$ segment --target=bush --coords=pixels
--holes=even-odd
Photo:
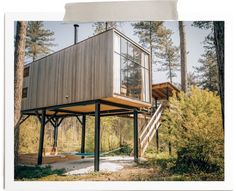
[[[204,172],[209,173],[215,172],[220,170],[220,165],[211,162],[208,158],[208,153],[205,153],[202,146],[194,147],[184,147],[179,149],[177,153],[177,159],[176,164],[174,168],[175,171],[183,173],[196,172],[200,171]]]
[[[198,170],[206,172],[219,171],[223,172],[224,162],[224,134],[222,125],[220,99],[215,93],[209,91],[196,88],[192,88],[189,94],[180,93],[178,97],[175,96],[170,99],[168,110],[167,108],[163,115],[163,119],[162,128],[165,128],[168,133],[166,136],[176,146],[177,154],[176,169],[185,172],[194,170]]]

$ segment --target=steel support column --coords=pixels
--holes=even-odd
[[[86,122],[86,115],[83,115],[82,118],[82,132],[81,147],[81,153],[84,153],[85,151],[85,136]],[[84,157],[85,156],[82,156],[82,160]]]
[[[157,154],[159,151],[159,139],[158,128],[156,131],[156,142]]]
[[[58,133],[58,126],[59,128],[58,121],[60,119],[56,118],[55,120],[54,127],[54,138],[53,149],[56,149],[57,147]]]
[[[156,131],[156,142],[157,154],[159,151],[159,139],[158,128]],[[157,104],[157,99],[155,99],[155,111],[156,111],[158,107]]]
[[[134,123],[133,121],[134,127],[134,161],[137,162],[138,162],[138,114],[137,110],[134,110]]]
[[[94,151],[95,155],[94,162],[94,171],[99,171],[99,160],[100,152],[99,154],[100,150],[100,102],[96,102],[95,105],[95,136]]]
[[[41,118],[41,124],[40,135],[39,146],[38,155],[38,159],[37,164],[40,165],[42,164],[42,156],[43,152],[44,136],[45,127],[46,119],[45,121],[46,110],[42,110],[42,114],[40,120]]]

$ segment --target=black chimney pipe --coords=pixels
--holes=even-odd
[[[77,28],[80,26],[78,24],[74,24],[74,44],[78,43],[77,42]]]

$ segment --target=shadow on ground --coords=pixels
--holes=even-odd
[[[15,178],[16,180],[29,179],[35,179],[49,176],[50,175],[61,175],[65,173],[65,170],[63,169],[54,169],[54,170],[49,166],[44,167],[36,166],[17,166],[15,170]]]

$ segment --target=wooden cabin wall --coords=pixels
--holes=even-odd
[[[39,60],[29,64],[30,68],[29,76],[24,78],[24,87],[28,87],[28,94],[27,98],[23,98],[22,105],[22,110],[38,108],[51,106],[82,101],[91,100],[109,97],[112,97],[113,91],[113,31],[111,30],[90,38],[77,44],[62,50]]]

